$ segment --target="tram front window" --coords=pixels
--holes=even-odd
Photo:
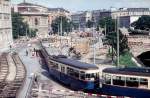
[[[139,85],[139,80],[140,79],[136,78],[127,77],[126,80],[126,86],[131,87],[138,87]]]
[[[113,85],[125,86],[125,77],[117,76],[113,76]]]

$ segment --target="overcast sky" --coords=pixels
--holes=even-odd
[[[62,7],[71,11],[75,11],[73,12],[77,11],[88,10],[103,9],[109,9],[110,7],[114,7],[118,8],[123,7],[146,7],[150,8],[150,0],[26,0],[27,2],[39,4],[52,8],[57,7]],[[16,4],[21,2],[24,0],[11,0],[13,4]]]

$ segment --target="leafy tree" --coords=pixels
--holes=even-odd
[[[115,32],[111,32],[107,34],[106,38],[107,44],[111,46],[111,54],[110,52],[110,48],[109,51],[110,55],[112,56],[112,61],[114,61],[114,56],[117,55],[117,33]],[[128,40],[126,36],[121,33],[123,32],[119,31],[119,51],[120,53],[118,54],[122,55],[126,54],[129,50],[128,44]]]
[[[93,23],[94,24],[91,20],[88,20],[86,24],[86,27],[89,28],[93,27]]]
[[[30,33],[28,33],[28,36],[32,38],[32,37],[36,37],[36,32],[39,30],[35,29],[30,29]]]
[[[20,36],[26,36],[27,33],[27,36],[31,37],[35,37],[36,35],[37,30],[33,30],[29,28],[29,25],[25,22],[24,22],[22,17],[21,14],[13,12],[12,13],[12,25],[13,31],[12,29],[13,34],[13,38],[16,39]]]
[[[128,40],[126,36],[122,34],[122,33],[119,29],[119,47],[120,55],[121,55],[128,51],[129,49],[128,44]],[[106,39],[108,43],[106,43],[112,46],[112,47],[115,51],[116,53],[117,49],[117,33],[115,32],[110,32],[112,33],[108,33],[106,37]]]
[[[106,27],[106,33],[113,32],[115,31],[115,20],[110,17],[107,17],[100,19],[98,23],[98,27],[97,30],[99,27],[104,28]],[[104,32],[104,31],[103,30],[103,32]]]
[[[138,20],[131,24],[131,26],[132,26],[136,29],[144,30],[148,30],[149,32],[150,28],[150,16],[144,15],[145,16],[141,16]]]
[[[70,20],[63,16],[59,16],[61,17],[57,17],[53,22],[52,20],[52,26],[51,24],[53,32],[54,33],[60,32],[60,27],[62,21],[62,32],[67,32],[71,31],[72,26],[73,28],[73,24],[74,23],[70,22]]]

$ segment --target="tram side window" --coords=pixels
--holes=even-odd
[[[67,68],[67,74],[73,77],[78,78],[79,78],[79,71],[75,70],[71,68]]]
[[[61,68],[61,72],[65,73],[65,67],[62,66]]]
[[[131,87],[138,87],[139,85],[139,80],[140,79],[136,78],[127,77],[126,80],[126,86]]]
[[[125,77],[117,76],[113,76],[113,85],[125,86]]]
[[[148,88],[148,80],[143,78],[140,78],[140,83],[139,87],[142,88]]]
[[[79,71],[75,70],[74,73],[74,77],[79,78]]]
[[[53,62],[49,61],[49,64],[50,66],[53,65]]]
[[[59,68],[58,64],[57,63],[53,63],[52,68],[58,70]]]
[[[85,72],[81,71],[80,72],[80,78],[81,80],[85,80]]]
[[[107,84],[111,84],[111,75],[105,75],[105,83]]]
[[[67,74],[71,76],[73,75],[73,69],[69,68],[68,66],[67,69]]]

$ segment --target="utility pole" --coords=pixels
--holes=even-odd
[[[94,28],[94,18],[93,20],[93,32],[92,30],[93,34],[93,39],[94,37],[93,42],[93,64],[97,63],[95,61],[95,41]]]
[[[117,20],[117,67],[121,67],[119,65],[119,21],[120,19],[118,15]]]
[[[78,29],[80,33],[80,21],[79,23],[79,28]]]
[[[27,32],[27,27],[26,30],[26,41],[28,39]]]
[[[105,38],[106,36],[107,28],[106,24],[106,20],[105,22]]]
[[[62,38],[62,31],[63,33],[62,28],[62,17],[61,15],[61,19],[60,28],[60,51],[62,47],[62,41],[61,36]]]

